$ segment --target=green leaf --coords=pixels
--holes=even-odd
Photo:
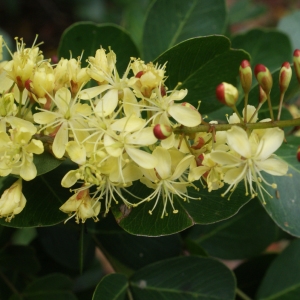
[[[254,68],[256,64],[262,64],[266,66],[272,72],[276,70],[281,66],[283,62],[287,61],[292,62],[292,49],[290,41],[287,35],[283,33],[276,30],[254,29],[242,34],[237,35],[232,38],[232,47],[240,49],[243,49],[249,53],[251,57],[251,64]],[[277,85],[278,79],[273,83]],[[253,71],[253,77],[255,81],[254,73]]]
[[[274,197],[272,198],[265,196],[266,205],[264,207],[273,220],[277,223],[277,225],[290,234],[295,236],[300,237],[300,221],[299,217],[300,213],[300,200],[299,196],[300,192],[300,164],[297,159],[297,150],[300,143],[299,137],[291,136],[287,138],[287,142],[282,145],[276,153],[279,157],[288,163],[289,167],[288,173],[293,177],[287,176],[276,177],[278,176],[265,175],[264,178],[270,183],[276,182],[278,188],[275,190],[270,187],[266,186],[267,191]]]
[[[159,237],[147,237],[131,235],[118,226],[114,218],[109,214],[106,218],[102,219],[97,225],[96,230],[96,237],[102,248],[103,249],[112,256],[128,267],[135,270],[157,261],[180,255],[181,251],[181,240],[178,234],[174,234],[169,236]]]
[[[188,202],[174,197],[174,206],[179,212],[173,215],[170,203],[168,203],[167,210],[170,215],[161,218],[163,210],[163,200],[160,198],[156,208],[150,216],[149,212],[154,206],[155,201],[145,202],[138,206],[131,209],[127,209],[124,204],[112,206],[112,211],[118,223],[123,229],[132,234],[150,236],[156,236],[172,234],[183,230],[195,224],[207,224],[226,219],[237,213],[238,210],[250,200],[245,196],[244,188],[241,186],[237,188],[229,201],[221,196],[223,189],[210,193],[201,186],[199,192],[194,189],[189,189],[189,195],[196,198],[201,197],[201,200],[191,200]],[[152,191],[140,183],[136,183],[133,187],[129,189],[131,193],[145,199]],[[132,202],[136,202],[136,199],[127,197]]]
[[[76,300],[75,295],[71,293],[72,281],[66,276],[62,274],[52,274],[45,276],[37,279],[26,287],[22,294],[25,300]]]
[[[277,28],[288,35],[291,41],[293,50],[294,49],[299,49],[300,47],[299,27],[300,25],[300,10],[296,10],[280,19]]]
[[[153,300],[170,299],[174,300],[205,299],[234,299],[235,283],[235,279],[231,271],[221,263],[213,259],[193,256],[183,257],[170,259],[150,265],[136,272],[130,279],[130,285],[132,292],[133,298],[137,300]]]
[[[275,259],[268,270],[262,283],[258,291],[256,299],[261,300],[266,300],[270,299],[275,300],[298,300],[300,297],[300,262],[299,258],[300,248],[300,240],[295,240]]]
[[[225,29],[226,15],[226,10],[225,1],[221,0],[212,0],[208,2],[193,0],[189,0],[183,1],[179,0],[175,0],[171,2],[167,0],[160,0],[158,1],[154,1],[148,12],[144,26],[143,41],[143,58],[147,61],[152,60],[158,56],[162,52],[167,50],[176,44],[190,38],[207,35],[224,33]]]
[[[211,256],[226,259],[242,259],[251,257],[259,254],[266,249],[268,245],[277,240],[279,229],[261,206],[261,204],[256,199],[251,201],[246,205],[234,216],[227,220],[206,226],[197,225],[190,229],[188,237],[198,244]]]
[[[59,208],[71,195],[69,189],[61,187],[61,180],[66,173],[74,166],[66,163],[61,165],[57,168],[28,182],[23,180],[23,193],[27,201],[26,205],[23,211],[15,216],[10,223],[6,222],[4,218],[0,219],[0,224],[4,226],[17,227],[34,227],[55,225],[65,220],[68,216],[59,210]],[[2,194],[5,189],[9,188],[15,180],[17,179],[11,176],[0,178],[0,194]]]
[[[68,224],[59,224],[55,226],[48,227],[38,228],[38,238],[43,247],[45,252],[57,262],[66,267],[72,270],[79,270],[80,268],[79,261],[80,263],[80,252],[82,251],[83,260],[85,268],[92,263],[94,258],[95,246],[91,239],[91,236],[88,234],[84,234],[83,239],[83,245],[82,249],[80,243],[81,243],[80,236],[80,226],[75,225],[72,223]],[[82,223],[81,226],[85,226]]]
[[[92,300],[125,300],[126,295],[128,287],[128,279],[122,274],[111,274],[107,275],[100,281],[95,290]]]
[[[16,271],[24,273],[34,274],[38,272],[40,268],[40,264],[36,258],[34,249],[30,247],[26,246],[20,246],[12,245],[7,247],[2,251],[0,253],[0,265],[2,270]]]
[[[47,173],[58,167],[59,165],[63,163],[63,160],[60,160],[54,157],[54,155],[53,155],[48,152],[45,152],[40,155],[34,155],[34,164],[36,165],[37,171],[37,176]]]
[[[255,295],[261,282],[264,277],[266,272],[270,265],[274,260],[277,256],[277,254],[265,254],[250,259],[246,261],[233,270],[237,280],[237,284],[238,288],[244,292],[248,296],[253,299],[255,298]]]
[[[90,22],[79,22],[69,27],[63,34],[59,45],[58,52],[59,57],[70,58],[70,49],[72,52],[72,57],[75,58],[81,55],[83,50],[84,52],[82,58],[82,64],[84,67],[86,59],[90,56],[94,56],[97,49],[101,47],[107,50],[110,46],[117,56],[117,67],[120,77],[126,69],[130,61],[130,57],[139,57],[139,52],[127,32],[121,27],[112,24],[108,25],[100,25]]]
[[[248,54],[242,50],[237,50],[231,49],[230,40],[223,36],[209,36],[190,39],[175,46],[158,57],[155,62],[162,65],[167,62],[167,76],[166,84],[169,89],[173,89],[177,86],[179,82],[183,84],[178,87],[181,89],[188,89],[188,95],[183,99],[196,107],[198,106],[198,101],[201,100],[200,112],[203,114],[209,113],[221,107],[223,105],[216,99],[215,92],[216,87],[222,82],[228,82],[232,84],[236,84],[236,79],[238,75],[239,66],[242,60],[246,59],[250,59]]]

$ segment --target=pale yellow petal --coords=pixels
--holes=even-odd
[[[107,90],[111,88],[113,88],[109,85],[102,85],[98,86],[86,89],[81,91],[78,97],[80,98],[78,99],[89,100],[97,96]]]
[[[126,147],[125,145],[125,149],[130,158],[140,166],[146,169],[151,169],[156,167],[158,162],[156,157],[155,157],[151,154],[141,150],[131,147]]]
[[[159,175],[162,179],[165,179],[171,176],[171,156],[169,152],[165,149],[161,147],[156,147],[154,151],[153,152],[153,156],[155,156],[156,157],[158,162],[156,168],[156,170]]]
[[[53,149],[52,147],[53,152],[57,158],[62,158],[65,153],[66,143],[67,145],[68,139],[68,126],[67,122],[64,122],[59,129],[55,137],[53,144]]]
[[[258,162],[256,164],[259,169],[268,173],[272,175],[281,176],[287,174],[288,168],[288,164],[285,162],[281,160],[275,158],[271,158],[266,160]]]
[[[118,90],[116,89],[111,89],[100,99],[95,108],[95,113],[102,117],[105,117],[113,113],[116,108],[118,104]]]
[[[264,160],[266,159],[280,147],[283,141],[284,137],[284,133],[282,129],[278,128],[270,128],[266,130],[264,134],[261,138],[255,155],[257,160]]]
[[[201,116],[199,112],[187,106],[184,106],[180,104],[174,104],[168,108],[168,112],[178,123],[188,127],[193,127],[198,126],[201,122]]]
[[[227,143],[229,147],[242,156],[246,158],[250,158],[252,153],[251,154],[251,149],[249,141],[248,136],[245,130],[237,126],[233,126],[230,130],[227,131]]]
[[[72,161],[80,165],[84,164],[86,160],[86,151],[84,146],[83,145],[79,145],[77,142],[73,141],[69,141],[66,146],[66,150]]]

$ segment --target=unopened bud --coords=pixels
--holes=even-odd
[[[294,66],[297,78],[299,83],[300,83],[300,50],[298,49],[296,49],[293,54],[293,58]]]
[[[273,83],[272,75],[271,74],[268,68],[261,64],[257,64],[259,65],[256,65],[254,72],[257,80],[260,85],[264,91],[267,95],[270,93]]]
[[[290,83],[292,75],[292,70],[289,63],[288,62],[284,62],[280,70],[279,77],[279,81],[280,89],[281,93],[285,93]]]
[[[228,83],[224,82],[220,84],[219,84],[216,89],[216,96],[219,101],[224,104],[230,107],[234,106],[238,99],[238,90],[232,85]]]
[[[260,85],[259,87],[259,103],[262,104],[267,100],[267,96],[265,92],[264,91]]]
[[[153,129],[154,136],[158,139],[161,140],[163,140],[169,137],[172,133],[172,128],[168,125],[160,124],[156,124]]]
[[[250,64],[248,60],[243,60],[240,65],[239,70],[239,74],[242,87],[245,94],[248,94],[251,88],[252,82],[252,70]]]

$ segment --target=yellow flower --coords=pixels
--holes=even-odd
[[[88,132],[83,130],[87,128],[87,123],[85,117],[88,117],[92,113],[90,106],[87,104],[81,104],[77,98],[73,99],[69,90],[63,87],[57,91],[53,100],[57,108],[57,111],[49,111],[40,108],[41,112],[35,113],[33,117],[36,123],[44,125],[43,129],[50,127],[57,127],[57,132],[55,136],[52,149],[54,154],[58,158],[62,158],[65,153],[66,147],[69,140],[69,131],[72,132],[75,141],[79,144],[83,140],[89,136]]]
[[[262,200],[265,203],[263,191],[268,194],[262,184],[263,183],[276,189],[276,184],[270,184],[262,176],[261,171],[277,176],[282,176],[286,174],[289,166],[283,161],[279,160],[273,153],[279,148],[283,141],[284,137],[284,132],[278,128],[271,128],[264,130],[264,134],[260,135],[262,130],[257,131],[253,130],[249,137],[243,129],[237,126],[233,126],[230,130],[227,131],[227,143],[231,151],[227,152],[216,150],[210,154],[211,159],[217,163],[222,167],[225,174],[224,177],[224,182],[229,184],[229,186],[222,196],[226,195],[229,191],[234,190],[240,181],[244,180],[246,189],[246,195],[248,195],[248,185],[249,187],[252,198],[258,195],[253,186],[253,182],[255,182]]]
[[[144,177],[139,180],[149,188],[155,190],[145,199],[135,205],[141,204],[142,202],[149,201],[156,198],[153,208],[149,212],[151,215],[161,198],[163,202],[163,209],[161,218],[168,215],[167,210],[167,203],[170,203],[174,213],[178,213],[174,206],[174,200],[173,202],[174,195],[185,201],[188,199],[197,199],[187,195],[187,186],[191,185],[186,178],[185,173],[193,159],[193,155],[185,155],[177,150],[167,150],[159,146],[153,151],[152,155],[157,159],[158,163],[155,169],[142,169]]]
[[[10,136],[5,132],[0,132],[0,176],[5,176],[11,173],[12,174],[20,175],[23,179],[29,181],[36,177],[37,173],[36,167],[33,162],[33,154],[39,154],[43,153],[44,149],[42,142],[38,140],[32,139],[33,133],[24,127],[9,129]]]
[[[22,193],[22,179],[18,179],[10,188],[5,190],[0,199],[0,218],[5,217],[7,222],[10,222],[11,220],[15,215],[20,213],[24,208],[26,203],[26,199]]]
[[[69,214],[71,216],[64,222],[66,222],[71,218],[75,216],[76,223],[80,223],[80,221],[85,224],[86,219],[91,218],[93,218],[95,222],[99,220],[97,216],[98,216],[101,207],[100,203],[96,200],[90,197],[89,191],[90,190],[85,188],[85,189],[80,190],[68,199],[59,209],[65,213]]]

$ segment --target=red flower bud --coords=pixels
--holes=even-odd
[[[284,62],[280,70],[279,77],[279,81],[280,89],[281,93],[285,93],[289,85],[292,75],[292,70],[289,63],[288,62]]]
[[[219,101],[224,104],[230,107],[234,106],[238,99],[238,90],[232,85],[228,83],[224,82],[220,84],[219,84],[216,89],[216,96]]]
[[[250,64],[248,60],[243,60],[240,65],[239,69],[239,73],[241,84],[245,94],[248,94],[251,88],[252,82],[252,70]]]
[[[293,58],[294,66],[297,78],[299,83],[300,83],[300,50],[298,49],[296,49],[293,54]]]
[[[257,80],[260,85],[264,91],[267,95],[270,93],[273,83],[272,75],[271,74],[268,68],[261,64],[257,64],[259,65],[256,65],[254,72]]]
[[[172,133],[172,128],[168,125],[160,124],[156,124],[153,129],[154,136],[158,139],[161,140],[168,138]]]

